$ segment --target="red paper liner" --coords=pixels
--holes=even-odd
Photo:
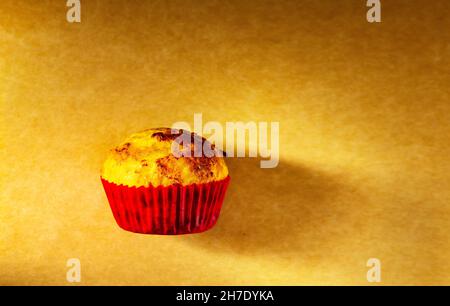
[[[130,187],[109,182],[101,178],[112,212],[117,223],[122,229],[137,233],[167,235],[177,235],[203,232],[211,228],[216,224],[230,180],[229,176],[223,180],[202,184],[194,184],[186,186],[178,185],[152,187]]]

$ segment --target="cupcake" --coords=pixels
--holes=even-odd
[[[167,128],[156,128],[137,133],[130,136],[121,144],[110,151],[102,167],[101,180],[114,217],[117,223],[122,229],[136,233],[170,235],[197,233],[205,231],[211,228],[216,224],[230,179],[222,152],[215,149],[214,145],[198,135],[186,131]],[[202,154],[205,147],[211,148],[214,154]],[[189,141],[180,141],[183,136],[187,136]],[[177,152],[174,148],[180,148]]]

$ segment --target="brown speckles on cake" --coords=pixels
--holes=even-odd
[[[204,157],[188,157],[178,158],[172,155],[171,155],[158,159],[156,162],[160,175],[172,179],[177,182],[179,181],[182,175],[181,171],[186,167],[189,167],[190,171],[200,179],[205,180],[212,179],[214,176],[213,167],[218,163],[218,159],[215,157],[210,158]]]
[[[119,156],[122,160],[127,158],[129,156],[130,152],[129,152],[131,145],[132,144],[128,142],[120,146],[115,148],[114,151],[115,152],[117,156]]]
[[[194,157],[192,158],[187,158],[186,161],[190,167],[191,170],[199,177],[203,179],[208,179],[212,178],[214,174],[213,173],[212,169],[218,162],[217,158],[215,157],[210,158],[206,157]]]
[[[211,143],[206,139],[192,132],[181,129],[161,128],[157,128],[156,132],[152,133],[151,137],[156,139],[161,142],[172,141],[176,141],[181,145],[182,150],[186,145],[190,145],[191,156],[202,156],[204,152],[205,145],[213,150],[215,156],[226,156],[225,152],[216,149],[215,145]]]
[[[132,144],[128,142],[120,146],[115,148],[115,151],[118,153],[127,152],[131,145]]]
[[[168,178],[172,180],[177,183],[181,183],[181,173],[179,169],[177,167],[177,160],[179,159],[172,155],[168,155],[168,156],[158,159],[156,161],[157,168],[160,175]]]
[[[153,133],[151,137],[158,139],[158,141],[173,141],[182,134],[181,133],[181,132],[174,133],[170,132],[173,131],[170,129],[166,130],[168,131],[157,132]],[[176,131],[176,130],[172,130],[174,131]]]

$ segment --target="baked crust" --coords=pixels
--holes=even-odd
[[[115,184],[138,187],[143,186],[166,186],[174,184],[189,185],[194,183],[198,184],[221,180],[228,176],[228,170],[223,158],[216,154],[211,157],[204,156],[201,151],[206,142],[215,151],[215,146],[196,134],[183,130],[164,128],[155,128],[133,134],[121,144],[110,151],[103,165],[101,176],[106,180]],[[190,157],[177,157],[172,152],[172,145],[174,141],[178,142],[182,150],[191,152]],[[182,134],[191,138],[190,149],[180,141]],[[195,157],[197,153],[203,156]]]

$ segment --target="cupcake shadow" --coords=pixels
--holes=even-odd
[[[214,228],[202,234],[188,236],[188,243],[211,249],[244,254],[253,254],[257,252],[297,253],[306,251],[310,252],[320,245],[324,247],[339,237],[338,225],[345,221],[347,210],[341,205],[349,197],[354,197],[355,193],[350,186],[344,184],[344,178],[332,176],[319,171],[281,161],[277,168],[271,169],[260,169],[258,159],[242,158],[231,158],[226,161],[230,171],[231,181],[219,219]]]

